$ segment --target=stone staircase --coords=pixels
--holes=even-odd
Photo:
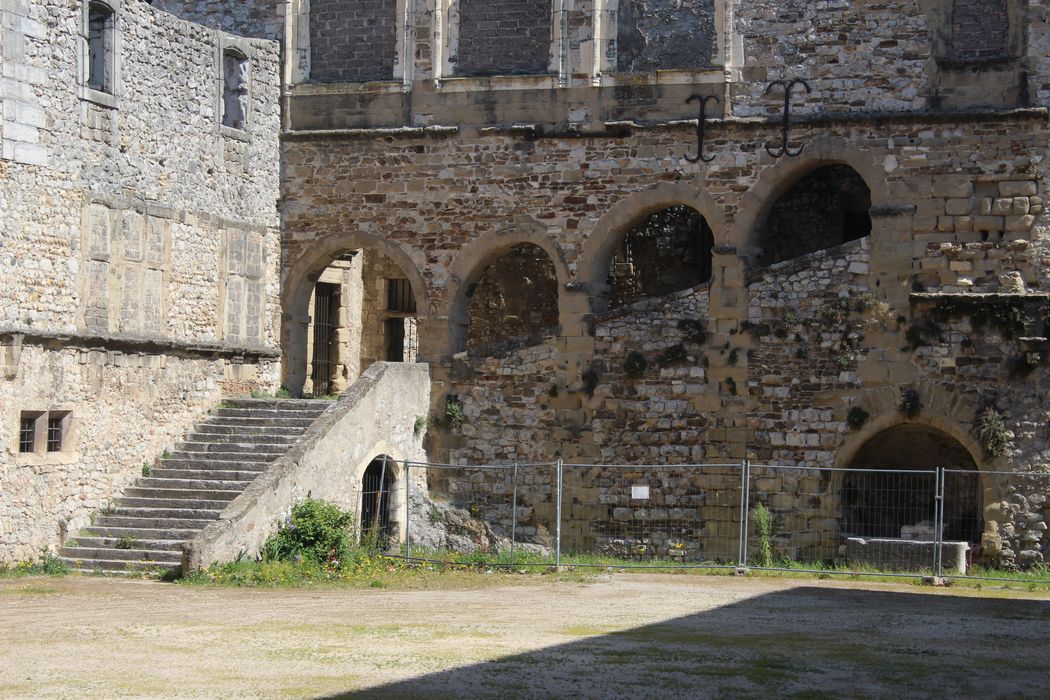
[[[318,416],[333,404],[329,401],[281,399],[228,399],[191,433],[146,476],[138,478],[108,507],[96,514],[92,524],[60,549],[60,557],[73,569],[88,572],[125,573],[145,571],[163,573],[172,572],[180,568],[182,544],[203,529],[273,461],[289,450]]]

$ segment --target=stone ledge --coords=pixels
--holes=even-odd
[[[451,136],[459,133],[459,126],[429,126],[427,127],[395,127],[361,128],[321,130],[299,130],[285,131],[280,134],[281,141],[303,141],[338,138],[343,139],[397,138],[419,138],[423,137],[440,138]]]
[[[275,359],[280,357],[280,349],[267,347],[244,347],[225,345],[217,343],[196,343],[160,338],[80,334],[22,328],[0,328],[0,343],[12,342],[18,345],[35,345],[54,349],[70,347],[91,350],[99,349],[129,353],[159,354],[194,357],[229,358],[241,357],[247,360]]]

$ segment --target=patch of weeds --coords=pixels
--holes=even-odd
[[[387,588],[389,584],[384,581],[377,579],[375,579],[368,585],[372,588]]]
[[[116,508],[115,504],[111,501],[107,501],[106,503],[102,505],[99,509],[99,513],[104,516],[110,516],[115,512]]]
[[[943,322],[953,317],[968,316],[973,328],[982,328],[990,325],[998,331],[1004,338],[1009,339],[1023,335],[1029,320],[1025,307],[1027,301],[1021,298],[972,298],[952,297],[938,300],[934,309],[934,317]]]
[[[730,366],[734,366],[738,363],[739,357],[739,353],[737,348],[733,348],[730,352],[727,359],[727,364]]]
[[[913,321],[904,335],[907,342],[907,349],[914,351],[920,347],[934,344],[941,341],[942,328],[937,322],[929,318],[924,318]]]
[[[559,389],[557,383],[552,382],[548,390],[548,396],[553,398],[558,397],[559,393]]]
[[[737,385],[734,378],[728,377],[724,380],[724,384],[728,393],[731,395],[736,396],[737,394]]]
[[[413,436],[418,437],[425,431],[427,424],[427,420],[425,416],[417,416],[413,424]]]
[[[990,457],[997,457],[1006,454],[1009,449],[1013,435],[1006,427],[1003,417],[993,406],[988,406],[979,413],[975,422],[975,430],[986,455]]]
[[[253,399],[262,399],[273,398],[272,394],[260,389],[253,389],[250,393],[250,397]]]
[[[853,361],[853,356],[849,353],[842,352],[836,355],[834,359],[834,362],[837,368],[841,371],[846,371],[851,365]]]
[[[141,469],[141,475],[144,477],[149,477],[151,473],[151,468],[149,464],[144,462]]]
[[[644,374],[648,364],[643,354],[637,351],[632,351],[626,356],[623,369],[626,376],[633,379],[641,378]]]
[[[168,449],[164,449],[161,455],[161,459],[171,459],[172,455],[170,451]]]
[[[866,422],[871,415],[864,409],[858,406],[854,406],[849,411],[847,415],[847,423],[851,429],[856,430],[860,429]]]
[[[769,324],[762,322],[758,322],[758,323],[745,320],[740,325],[741,331],[746,332],[754,338],[770,335],[771,331]]]
[[[666,366],[681,365],[687,360],[687,353],[683,344],[677,344],[668,347],[663,350],[661,354],[661,363]]]
[[[286,387],[282,386],[275,392],[274,397],[280,399],[286,399],[291,398],[291,393]]]
[[[908,389],[903,392],[899,409],[903,413],[910,418],[914,418],[920,413],[922,406],[918,392],[913,389]]]
[[[701,320],[683,319],[678,322],[678,328],[682,336],[685,341],[697,344],[703,344],[707,338],[707,332],[704,324]]]
[[[456,430],[467,420],[464,412],[462,403],[457,394],[450,394],[446,396],[444,416],[445,425],[452,430]]]
[[[125,535],[117,539],[113,546],[117,549],[128,550],[133,549],[137,546],[138,542],[134,537]]]
[[[42,575],[55,576],[66,576],[70,571],[69,566],[55,554],[48,549],[44,548],[35,560],[23,561],[8,565],[0,564],[0,577],[16,577]]]
[[[795,353],[795,357],[800,360],[804,360],[808,358],[809,354],[808,349],[804,347],[797,348]]]
[[[877,306],[878,302],[877,296],[872,292],[864,292],[854,297],[855,307],[858,312],[863,313],[869,311]]]
[[[752,517],[755,523],[759,538],[758,555],[759,566],[766,567],[771,566],[773,561],[772,552],[772,515],[769,509],[763,504],[759,503],[752,510]]]

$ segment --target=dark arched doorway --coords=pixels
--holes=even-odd
[[[360,533],[363,541],[374,542],[383,548],[389,543],[391,536],[391,512],[390,501],[395,482],[394,461],[387,456],[378,456],[368,465],[362,478],[362,494],[360,514]]]
[[[653,213],[629,230],[612,259],[608,275],[610,309],[647,297],[658,296],[694,287],[710,280],[712,269],[713,234],[705,219],[693,208],[683,205],[675,205]]]
[[[869,235],[872,227],[869,211],[871,207],[871,191],[858,173],[848,165],[835,164],[817,168],[795,181],[770,207],[758,242],[762,252],[758,260],[759,265],[769,265],[840,245]]]
[[[865,537],[909,539],[908,532],[934,528],[936,501],[936,468],[945,468],[944,499],[944,539],[979,545],[983,529],[980,478],[975,461],[967,449],[950,435],[929,426],[909,423],[892,427],[877,434],[862,445],[851,461],[843,482],[843,510],[842,527],[844,534]]]

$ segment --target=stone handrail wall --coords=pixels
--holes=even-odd
[[[208,526],[193,540],[183,545],[182,570],[188,572],[219,562],[227,562],[259,553],[276,522],[288,514],[296,503],[307,497],[329,500],[347,508],[354,507],[348,501],[356,493],[362,472],[374,457],[384,453],[398,460],[407,459],[425,461],[421,435],[414,428],[417,417],[427,416],[429,409],[430,377],[427,365],[379,362],[372,365],[307,431],[288,453],[278,459],[223,511],[218,520]]]

